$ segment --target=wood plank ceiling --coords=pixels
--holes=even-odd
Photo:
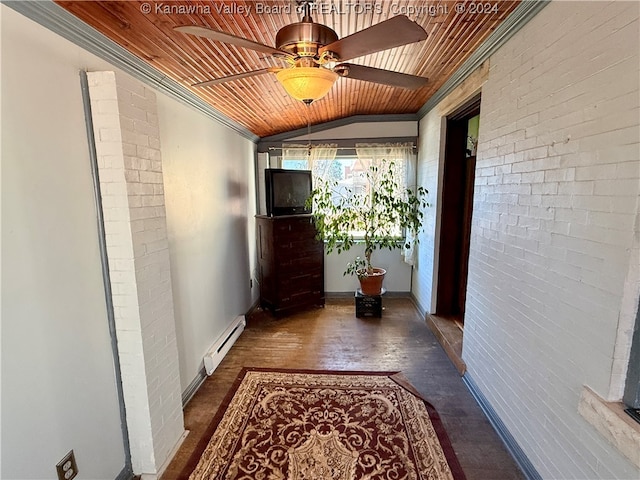
[[[259,137],[265,137],[306,127],[355,115],[375,115],[416,113],[496,27],[514,10],[520,0],[504,0],[481,3],[465,0],[317,0],[312,15],[315,22],[329,26],[342,38],[399,14],[405,14],[424,28],[429,36],[424,41],[354,59],[353,63],[430,78],[428,84],[419,90],[409,90],[340,77],[327,96],[308,106],[288,96],[272,72],[206,87],[191,87],[194,83],[268,67],[282,67],[282,61],[263,53],[174,31],[174,27],[184,25],[205,26],[275,47],[275,36],[279,28],[301,20],[294,0],[170,0],[164,1],[144,0],[54,0],[61,6],[133,54],[192,91],[203,100]]]

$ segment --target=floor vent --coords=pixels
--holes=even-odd
[[[218,339],[204,357],[204,364],[207,375],[211,375],[220,363],[229,350],[243,331],[246,325],[246,320],[244,315],[235,318],[235,319],[225,331]]]

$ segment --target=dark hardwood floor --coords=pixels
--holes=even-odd
[[[313,309],[277,319],[259,309],[248,320],[247,327],[215,372],[205,382],[185,408],[185,428],[190,431],[180,449],[162,476],[161,480],[178,479],[194,449],[203,437],[212,418],[242,367],[262,367],[330,370],[401,371],[424,397],[437,409],[468,480],[525,479],[523,475],[465,386],[456,369],[409,298],[385,297],[383,303],[384,310],[382,318],[355,318],[354,298],[330,298],[325,308]]]

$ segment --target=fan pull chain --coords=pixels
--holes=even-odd
[[[312,147],[311,140],[311,129],[310,108],[310,103],[308,103],[307,105],[306,103],[307,110],[306,108],[307,120],[307,124],[308,146],[308,162],[310,161],[311,157],[311,151]]]

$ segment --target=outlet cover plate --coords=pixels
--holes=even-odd
[[[73,450],[71,450],[56,466],[57,475],[59,480],[72,480],[78,474],[78,470]]]

